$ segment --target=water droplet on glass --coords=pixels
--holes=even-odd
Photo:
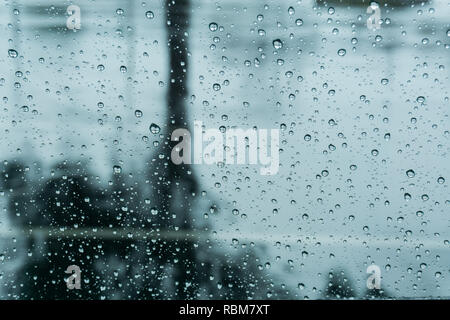
[[[339,49],[337,53],[338,53],[339,56],[345,56],[346,54],[346,50],[344,49]]]
[[[406,171],[406,175],[410,178],[413,178],[415,176],[415,172],[411,169],[410,169]]]
[[[273,47],[278,50],[279,48],[280,50],[283,46],[283,44],[281,40],[280,39],[277,39],[273,40]]]
[[[158,134],[160,131],[161,130],[159,126],[154,123],[152,123],[149,128],[150,132],[154,134]]]
[[[212,30],[213,32],[217,30],[218,28],[218,27],[217,23],[212,22],[212,23],[209,24],[209,28],[211,32]]]
[[[9,49],[8,52],[9,57],[14,58],[16,58],[18,56],[18,52],[17,51],[13,49]]]

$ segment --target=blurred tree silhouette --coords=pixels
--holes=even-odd
[[[388,291],[387,293],[384,289],[367,289],[364,294],[362,298],[367,299],[388,299],[393,298],[389,295]]]
[[[52,170],[52,176],[41,182],[34,181],[30,176],[30,169],[20,162],[14,161],[5,165],[2,184],[10,192],[9,211],[10,217],[16,226],[23,228],[56,227],[74,227],[97,226],[102,223],[104,197],[95,189],[93,176],[85,172],[81,163],[75,164],[62,163]],[[101,241],[96,240],[58,239],[45,239],[27,238],[27,248],[29,259],[17,272],[17,286],[19,297],[27,299],[59,299],[67,297],[68,293],[62,277],[66,268],[75,261],[79,264],[83,271],[82,276],[84,283],[90,283],[89,289],[73,290],[73,297],[96,298],[100,291],[97,285],[98,274],[93,266],[94,260],[104,250],[100,245]]]
[[[358,299],[389,299],[390,295],[383,289],[366,289],[362,296],[358,297],[352,281],[351,281],[347,275],[348,274],[343,268],[338,268],[339,272],[333,269],[332,268],[328,274],[329,278],[327,282],[326,287],[323,294],[323,299],[349,299],[353,298]]]
[[[324,291],[323,298],[328,299],[348,299],[356,297],[356,293],[351,280],[347,277],[346,273],[343,269],[339,271],[335,271],[332,269],[328,274],[329,280],[326,287]]]

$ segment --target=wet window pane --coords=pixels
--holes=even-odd
[[[449,135],[450,5],[445,1],[385,0],[214,1],[198,0],[125,1],[121,0],[36,1],[12,0],[0,3],[2,38],[0,42],[1,146],[0,183],[0,299],[356,299],[449,297],[450,182]]]

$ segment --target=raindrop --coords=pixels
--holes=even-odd
[[[217,23],[212,22],[212,23],[209,24],[209,28],[211,32],[212,30],[213,32],[217,30],[218,28],[218,27]]]
[[[17,51],[13,49],[9,49],[8,52],[9,57],[14,58],[16,58],[18,56],[18,52]]]
[[[337,53],[338,53],[339,56],[345,56],[346,54],[346,50],[344,49],[339,49]]]
[[[150,132],[154,134],[158,134],[160,131],[161,130],[159,126],[154,123],[152,123],[149,128]]]
[[[280,50],[283,46],[283,44],[281,40],[279,39],[275,39],[277,40],[273,40],[273,47],[278,50],[279,48]]]
[[[406,171],[406,175],[410,178],[413,178],[415,176],[415,172],[411,169],[410,169]]]
[[[424,103],[425,101],[425,97],[421,96],[417,97],[416,101],[419,103]]]

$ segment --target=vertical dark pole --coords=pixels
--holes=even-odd
[[[168,124],[169,136],[175,128],[188,128],[186,106],[187,108],[188,88],[188,28],[189,20],[190,0],[166,0],[167,20],[167,36],[170,64],[168,80],[169,79],[167,96]],[[188,213],[190,194],[197,191],[197,184],[195,179],[192,175],[192,169],[185,165],[174,165],[169,159],[168,170],[170,188],[173,194],[178,194],[179,196],[172,199],[166,199],[172,202],[168,207],[169,210],[181,216],[177,223],[181,229],[191,229],[190,217]],[[174,278],[176,287],[176,296],[180,299],[193,298],[196,290],[195,269],[196,257],[192,242],[188,241],[181,243],[174,243],[174,246],[180,247],[179,258],[179,262],[175,270]],[[173,190],[176,182],[178,190]],[[167,154],[170,158],[170,149]],[[173,203],[178,200],[181,203]]]
[[[192,218],[190,211],[193,196],[197,191],[197,183],[191,167],[185,164],[175,165],[171,160],[171,150],[175,143],[170,140],[172,131],[178,128],[188,128],[187,118],[188,74],[188,40],[187,36],[189,17],[190,0],[166,0],[165,4],[169,70],[167,96],[167,117],[165,126],[166,134],[165,139],[156,153],[150,172],[151,176],[153,197],[153,205],[159,211],[150,226],[154,229],[173,231],[177,229],[182,230],[192,230]],[[194,299],[198,286],[195,272],[197,259],[193,243],[185,238],[175,240],[161,240],[156,243],[149,244],[152,248],[152,257],[154,272],[144,290],[153,292],[150,298],[160,299],[169,297],[160,294],[167,291],[161,280],[161,272],[166,269],[163,265],[171,265],[173,271],[171,275],[174,285],[176,299]]]
[[[187,38],[189,14],[190,0],[166,0],[167,20],[167,38],[169,50],[169,63],[170,65],[168,90],[167,94],[168,104],[169,129],[186,126],[186,116],[185,105],[188,92],[187,84],[188,68],[187,54],[188,50]]]

